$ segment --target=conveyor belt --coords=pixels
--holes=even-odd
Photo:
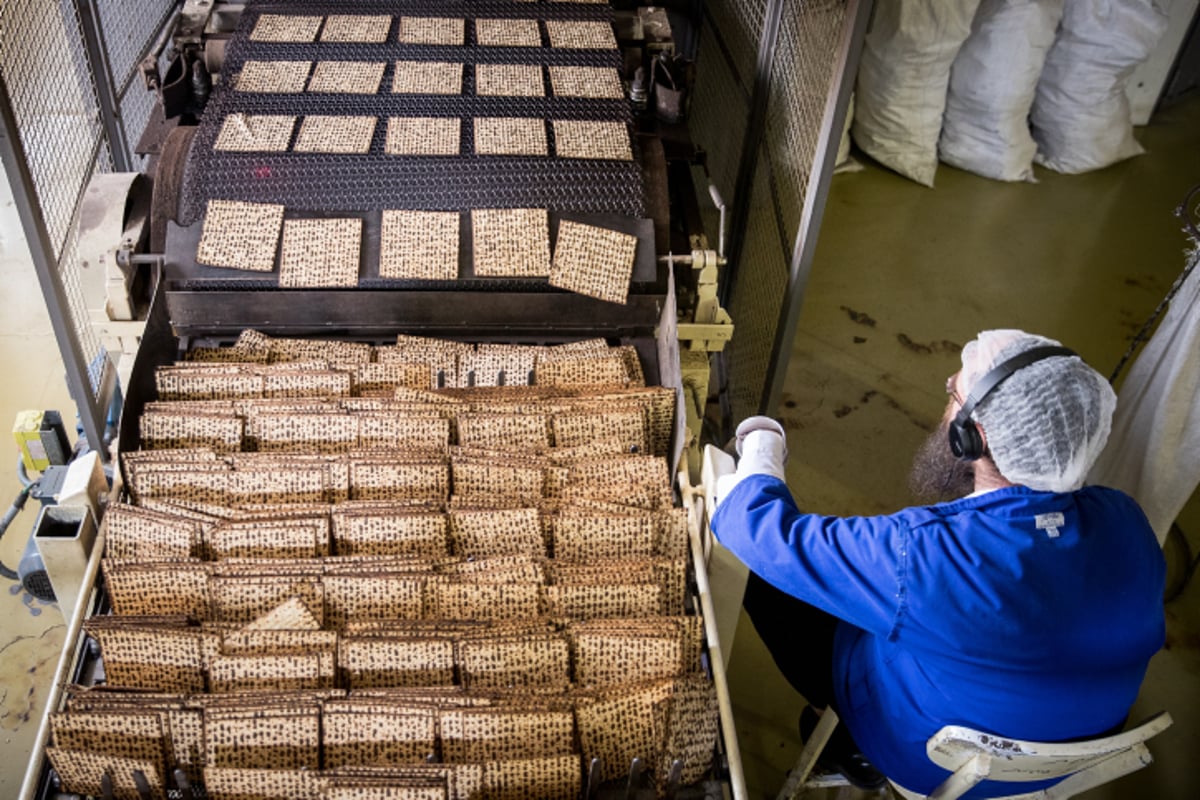
[[[475,97],[474,66],[482,63],[592,66],[618,69],[621,51],[550,48],[542,24],[543,47],[479,47],[472,20],[488,17],[611,22],[613,13],[607,5],[575,4],[325,2],[255,3],[249,6],[228,45],[222,82],[213,91],[190,156],[179,221],[186,226],[199,218],[208,200],[216,198],[280,203],[297,210],[369,211],[390,208],[463,211],[483,207],[536,207],[558,212],[619,214],[632,217],[645,217],[644,188],[636,137],[631,137],[634,159],[629,161],[556,157],[553,126],[547,125],[549,156],[478,155],[472,149],[474,117],[516,117],[632,123],[626,100],[566,97]],[[309,153],[236,153],[215,151],[212,147],[227,115],[233,114],[370,115],[379,119],[368,154],[336,155]],[[233,91],[231,83],[246,61],[373,61],[387,64],[376,94],[257,93]],[[349,13],[386,13],[393,17],[386,42],[380,44],[255,42],[249,37],[261,14],[310,15]],[[384,155],[386,119],[392,116],[459,117],[462,121],[462,150],[459,156],[420,157]],[[464,66],[462,94],[450,96],[392,94],[390,88],[397,60],[462,62]],[[464,46],[405,45],[398,40],[399,18],[406,15],[466,18]]]

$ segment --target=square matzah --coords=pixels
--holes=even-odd
[[[616,49],[617,43],[610,23],[602,21],[566,21],[548,20],[546,24],[551,46],[555,48],[584,49]]]
[[[330,15],[321,34],[321,42],[327,42],[382,43],[386,41],[391,24],[391,15]]]
[[[462,90],[463,63],[454,62],[438,62],[396,61],[392,90],[394,93],[445,95],[459,95]]]
[[[255,115],[243,114],[239,112],[226,116],[213,149],[224,151],[266,151],[281,152],[287,150],[295,121],[295,116],[265,115]]]
[[[479,64],[475,66],[476,83],[476,94],[482,96],[545,96],[541,67],[535,64]]]
[[[550,273],[548,219],[547,211],[543,209],[481,209],[471,211],[475,276],[482,277],[546,276]]]
[[[317,63],[308,85],[308,92],[331,93],[372,94],[377,92],[386,64],[379,62],[322,61]]]
[[[208,204],[196,258],[198,263],[214,266],[253,271],[268,272],[274,268],[275,255],[285,206],[220,200],[211,200]]]
[[[476,154],[503,155],[547,155],[546,135],[544,120],[537,118],[489,118],[474,119],[474,146]]]
[[[388,120],[385,148],[385,153],[392,155],[456,155],[460,154],[461,120],[456,117],[433,118],[419,117],[393,117]]]
[[[312,64],[308,61],[245,61],[235,86],[238,91],[261,93],[296,93],[303,92]]]
[[[637,237],[619,232],[564,220],[559,227],[550,279],[551,285],[610,302],[625,304],[636,251]]]
[[[475,19],[477,43],[481,46],[540,47],[542,43],[537,21],[532,19]]]
[[[461,18],[418,17],[402,16],[400,19],[399,42],[407,44],[450,45],[463,45],[465,37],[465,20]]]
[[[365,153],[369,151],[377,119],[372,116],[306,116],[302,121],[294,148],[295,152],[348,153]]]
[[[280,287],[352,287],[357,284],[360,258],[361,219],[303,219],[287,220],[284,224],[279,283]]]
[[[437,212],[385,210],[382,215],[380,254],[380,277],[431,280],[455,280],[458,276],[459,224],[460,216],[458,212]]]
[[[561,158],[575,158],[621,160],[633,160],[628,130],[624,123],[617,122],[584,121],[570,120],[553,120],[557,156]]]
[[[549,73],[554,94],[559,96],[576,97],[622,99],[624,95],[619,74],[616,69],[603,67],[571,66],[549,66]]]
[[[314,42],[322,20],[322,16],[302,16],[263,14],[258,17],[249,39],[258,42]]]

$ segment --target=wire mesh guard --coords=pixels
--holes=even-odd
[[[107,355],[92,327],[82,292],[77,249],[77,217],[84,189],[94,174],[113,169],[114,147],[124,148],[125,141],[109,142],[109,134],[128,141],[130,131],[148,118],[152,98],[140,91],[130,91],[137,58],[156,33],[170,0],[138,1],[136,14],[131,12],[132,0],[114,0],[92,8],[95,37],[91,38],[73,3],[8,0],[0,5],[0,70],[17,130],[8,133],[19,138],[32,181],[31,190],[52,250],[40,268],[56,270],[63,286],[65,307],[54,301],[51,313],[65,318],[73,349],[87,366],[77,382],[91,392],[91,403],[77,396],[87,431],[102,431],[101,408],[93,414],[88,405],[98,405]],[[103,131],[97,89],[98,77],[110,86],[120,110],[113,131]],[[89,61],[102,64],[105,75],[94,75]],[[121,150],[116,154],[127,160],[133,156]]]
[[[759,60],[758,46],[770,4],[764,0],[722,0],[707,5],[691,124],[694,136],[708,150],[714,183],[726,198],[734,197],[741,177],[748,196],[735,200],[748,206],[744,238],[729,291],[729,312],[737,323],[737,333],[727,349],[731,414],[734,419],[771,411],[763,408],[773,383],[779,379],[790,347],[776,351],[776,338],[792,309],[784,307],[792,279],[793,259],[803,243],[809,188],[820,168],[818,146],[828,100],[846,78],[838,72],[839,54],[854,19],[847,1],[780,4],[776,45],[765,62],[770,78],[770,91],[766,98],[763,130],[747,131]],[[739,176],[746,137],[759,137],[753,175]]]

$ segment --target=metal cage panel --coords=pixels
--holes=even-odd
[[[111,380],[106,379],[108,356],[94,330],[82,291],[77,238],[78,214],[85,189],[95,174],[138,165],[131,148],[150,116],[155,101],[137,78],[139,61],[157,37],[163,22],[176,5],[175,0],[4,0],[0,5],[0,105],[4,124],[0,136],[5,162],[67,371],[67,380],[90,442],[99,448],[106,422]]]
[[[727,56],[735,72],[734,77],[744,88],[748,94],[754,83],[760,38],[768,3],[764,0],[722,0],[705,4],[705,30],[710,33],[716,33],[720,41],[720,48]]]
[[[732,197],[737,179],[737,169],[749,113],[750,93],[738,78],[735,64],[726,56],[728,51],[722,46],[721,34],[706,26],[701,34],[700,52],[704,53],[697,65],[696,93],[691,120],[698,135],[700,145],[706,150],[709,178],[727,200]],[[701,183],[698,187],[702,209],[708,205],[707,192]]]
[[[695,139],[707,151],[709,175],[731,208],[730,261],[723,278],[723,295],[735,323],[735,335],[723,354],[727,379],[727,421],[758,413],[770,413],[787,365],[791,342],[785,340],[794,330],[838,141],[829,131],[840,134],[870,2],[857,0],[715,0],[705,5],[692,123]]]
[[[735,321],[735,335],[726,349],[726,358],[730,406],[736,420],[757,413],[762,400],[764,380],[771,368],[772,350],[788,284],[790,251],[785,251],[779,222],[778,207],[769,169],[758,169],[751,194],[749,221],[738,276],[738,286],[728,310]],[[765,163],[765,154],[760,152],[760,163]]]
[[[800,232],[800,225],[810,178],[819,167],[817,149],[828,93],[836,88],[841,76],[833,74],[837,60],[831,56],[831,43],[837,43],[846,20],[846,4],[842,2],[784,4],[768,103],[766,139],[775,201],[782,223],[789,253]]]
[[[170,0],[97,0],[96,4],[110,67],[119,87],[123,85],[124,79],[134,74],[149,42],[157,31],[166,11],[176,4]]]
[[[78,200],[101,148],[105,148],[93,78],[82,53],[82,27],[71,0],[6,0],[0,6],[0,67],[3,71],[20,136],[56,257],[62,256]]]

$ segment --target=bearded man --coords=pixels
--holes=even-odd
[[[1151,659],[1165,641],[1163,594],[1166,565],[1153,532],[1134,500],[1114,489],[1083,486],[1085,476],[1106,442],[1116,398],[1109,384],[1072,352],[1051,340],[1012,329],[983,332],[961,351],[962,368],[947,381],[948,402],[940,427],[919,451],[911,479],[914,490],[940,502],[873,517],[836,517],[800,512],[784,482],[785,437],[782,427],[766,417],[749,418],[738,427],[738,472],[721,480],[712,527],[718,539],[751,569],[743,605],[784,676],[810,703],[799,723],[806,739],[820,713],[832,706],[842,721],[822,760],[862,788],[880,786],[886,779],[924,796],[949,775],[926,756],[926,740],[945,725],[964,725],[1005,737],[1041,741],[1062,741],[1103,735],[1122,727]],[[984,780],[964,797],[991,797],[1038,789],[1055,781],[1020,785]]]

